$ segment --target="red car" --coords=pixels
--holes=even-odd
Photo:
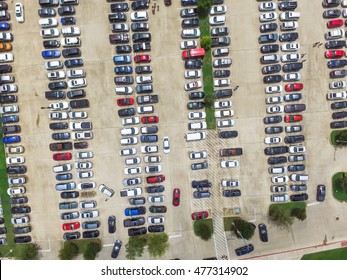
[[[135,63],[148,62],[152,61],[151,60],[151,56],[149,55],[136,55],[134,58]]]
[[[80,228],[80,223],[78,222],[72,222],[70,223],[65,223],[62,225],[62,229],[65,230],[75,230]]]
[[[344,56],[345,54],[346,53],[342,50],[329,50],[325,52],[325,57],[328,58],[340,58]]]
[[[143,124],[152,123],[158,123],[159,121],[159,117],[157,116],[145,116],[147,117],[143,117],[142,116],[141,121]]]
[[[202,211],[200,212],[196,212],[192,213],[191,217],[192,217],[193,220],[197,220],[204,219],[208,217],[208,212],[206,211]]]
[[[180,189],[176,188],[173,191],[173,206],[179,206],[180,204]]]
[[[72,158],[72,154],[70,153],[58,153],[53,155],[53,160],[58,161],[67,160],[71,160]]]
[[[121,98],[117,99],[117,105],[120,106],[126,106],[134,104],[134,99],[132,98]]]
[[[302,121],[303,117],[302,115],[286,115],[284,119],[285,122],[289,123],[293,122],[297,122]]]
[[[156,176],[151,176],[146,178],[148,184],[149,183],[157,183],[165,181],[165,176],[163,175],[158,175]]]
[[[287,84],[285,87],[285,89],[287,92],[294,91],[302,90],[304,87],[305,86],[301,83],[296,83],[292,84]]]
[[[340,27],[344,25],[344,21],[341,19],[333,19],[335,20],[331,20],[327,22],[327,27],[330,28],[335,28]]]

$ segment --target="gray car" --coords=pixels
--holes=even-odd
[[[207,161],[203,161],[205,162],[202,162],[191,164],[191,168],[192,170],[196,170],[207,169],[208,168],[208,164]]]

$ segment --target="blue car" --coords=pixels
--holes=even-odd
[[[132,74],[133,70],[134,69],[130,66],[118,66],[120,67],[115,67],[114,70],[115,74],[119,75],[126,74]]]
[[[114,56],[114,58],[113,59],[115,64],[130,64],[132,60],[131,61],[131,56],[127,55],[122,55],[124,56]]]
[[[56,50],[44,50],[46,51],[42,51],[42,57],[46,59],[55,58],[59,58],[60,56],[60,51]]]
[[[70,16],[68,17],[62,17],[61,20],[61,24],[64,25],[74,25],[76,22],[75,17]]]
[[[17,115],[8,115],[10,116],[5,116],[1,117],[1,121],[3,124],[8,123],[12,123],[19,122],[19,116]]]
[[[3,136],[2,141],[4,144],[17,143],[21,142],[21,137],[17,135],[13,135],[15,136],[10,136],[4,137]]]
[[[11,26],[9,23],[4,22],[0,22],[0,30],[6,30],[4,31],[9,30],[10,30]]]
[[[138,207],[130,208],[126,208],[124,211],[124,212],[126,216],[133,216],[142,215],[146,214],[146,208],[142,206]]]

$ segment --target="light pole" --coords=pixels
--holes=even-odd
[[[10,250],[5,256],[4,255],[2,259],[6,258],[7,256],[13,252],[13,249],[10,249]]]
[[[234,226],[238,235],[241,236],[242,240],[244,241],[247,246],[248,244],[247,239],[244,238],[241,233],[237,228],[235,225],[234,221],[233,223],[233,227]]]

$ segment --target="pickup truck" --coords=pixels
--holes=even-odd
[[[130,197],[140,195],[142,194],[142,189],[139,187],[135,188],[130,188],[124,189],[120,191],[120,196],[123,197]]]
[[[91,130],[92,128],[92,122],[71,122],[70,125],[70,129],[73,130]]]
[[[158,103],[158,95],[145,95],[141,96],[137,96],[137,98],[136,99],[138,104],[143,104]]]
[[[142,206],[138,207],[130,208],[127,208],[124,210],[125,216],[134,216],[146,214],[146,208]]]
[[[61,151],[72,150],[72,142],[63,142],[59,143],[51,143],[49,146],[50,150],[53,151]]]
[[[228,148],[226,149],[220,149],[220,156],[224,157],[233,156],[241,156],[243,152],[242,153],[242,148]]]

